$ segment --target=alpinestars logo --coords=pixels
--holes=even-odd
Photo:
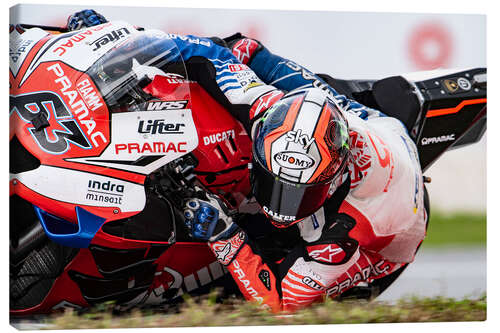
[[[273,90],[259,97],[257,101],[253,103],[249,113],[250,119],[254,119],[257,116],[264,110],[266,110],[274,104],[284,95],[281,91],[277,90]]]
[[[329,263],[337,263],[344,259],[345,255],[343,249],[336,245],[332,244],[325,245],[319,245],[307,247],[308,252],[310,257],[318,261]]]
[[[241,63],[246,64],[247,64],[253,54],[258,47],[259,46],[257,42],[251,39],[245,38],[236,43],[233,48],[233,53],[238,59]]]

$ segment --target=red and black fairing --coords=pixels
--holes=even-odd
[[[251,141],[242,124],[238,121],[195,82],[186,82],[178,84],[187,84],[191,93],[190,106],[193,110],[193,117],[198,135],[198,147],[192,152],[198,162],[194,172],[202,184],[213,192],[222,196],[236,208],[250,192],[248,165],[251,155]],[[179,95],[180,89],[168,78],[158,76],[143,90],[161,100],[183,100],[187,96]],[[157,103],[155,100],[149,103]]]
[[[185,292],[194,293],[208,287],[215,280],[221,281],[226,272],[215,258],[205,243],[184,241],[182,225],[176,226],[176,218],[169,203],[155,196],[156,191],[148,186],[151,176],[121,169],[75,162],[72,158],[99,156],[112,142],[111,131],[111,111],[92,77],[62,62],[42,62],[21,85],[20,81],[41,47],[51,39],[48,35],[33,47],[16,76],[10,73],[11,100],[10,127],[10,141],[16,152],[11,155],[11,173],[17,174],[46,165],[124,180],[144,186],[146,201],[143,211],[122,212],[119,207],[82,206],[86,210],[107,220],[94,236],[88,248],[71,249],[50,241],[40,242],[25,260],[34,260],[35,266],[23,266],[22,261],[11,262],[11,271],[18,275],[13,288],[25,289],[24,296],[30,296],[21,301],[13,301],[11,291],[11,314],[16,316],[50,312],[65,307],[86,307],[103,301],[112,300],[131,305],[144,303],[161,304]],[[223,196],[230,204],[237,206],[250,191],[247,166],[250,159],[251,143],[242,125],[197,84],[186,80],[177,80],[156,76],[144,91],[152,96],[150,103],[187,100],[186,108],[191,109],[199,140],[198,146],[192,153],[197,162],[195,173],[199,181],[213,192]],[[34,205],[53,215],[73,223],[78,223],[75,209],[77,205],[69,200],[59,201],[43,196],[12,176],[10,183],[11,206],[17,213],[12,215],[16,224],[16,217],[27,215]],[[49,273],[40,268],[39,255],[45,256],[51,264]],[[92,92],[93,100],[85,99],[78,86]],[[83,104],[93,111],[86,115],[77,108]],[[42,229],[33,217],[37,234],[44,234]],[[37,274],[41,276],[38,280],[32,277]]]

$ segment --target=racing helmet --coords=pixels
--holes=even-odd
[[[253,195],[275,227],[288,227],[311,215],[321,207],[328,196],[341,184],[349,153],[349,145],[348,124],[337,105],[322,89],[311,88],[289,93],[267,110],[254,127],[254,134],[251,176]]]

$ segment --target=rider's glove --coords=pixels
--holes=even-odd
[[[102,15],[91,9],[87,9],[76,13],[68,17],[67,23],[67,27],[69,31],[77,30],[88,27],[99,25],[108,22]]]
[[[198,193],[201,198],[194,198],[190,199],[186,202],[184,212],[185,224],[193,238],[213,242],[231,236],[237,228],[237,225],[233,222],[234,212],[231,212],[223,201],[215,195],[207,193],[202,194],[200,190]]]

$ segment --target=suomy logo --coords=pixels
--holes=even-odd
[[[184,132],[180,130],[181,127],[185,127],[185,124],[179,123],[167,123],[162,119],[157,119],[153,120],[149,120],[145,123],[143,119],[139,122],[138,133],[159,134],[183,134]]]
[[[296,170],[302,170],[310,168],[315,164],[314,160],[308,156],[302,153],[289,151],[283,151],[285,152],[280,152],[274,155],[274,160],[281,166],[285,168]]]

